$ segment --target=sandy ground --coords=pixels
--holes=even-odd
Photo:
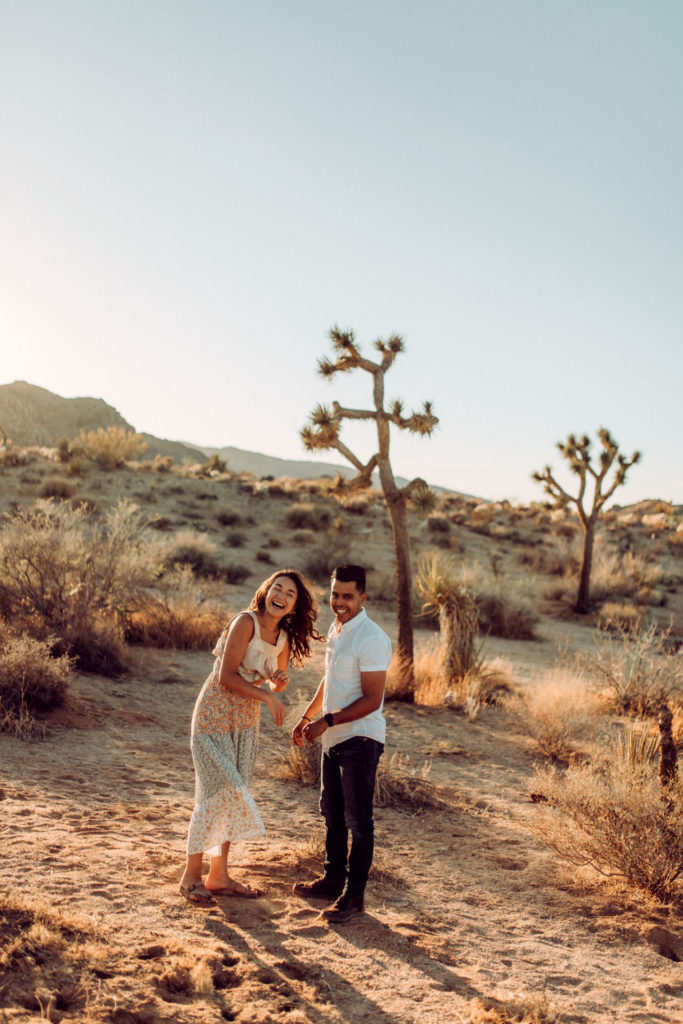
[[[321,833],[316,791],[274,776],[289,739],[263,716],[261,752],[253,789],[268,829],[264,839],[234,846],[234,874],[265,889],[264,897],[254,901],[223,899],[210,911],[192,908],[176,894],[194,788],[187,734],[194,700],[211,663],[210,655],[139,651],[132,676],[112,683],[94,676],[79,676],[69,710],[55,713],[48,740],[32,744],[0,736],[3,768],[2,832],[5,861],[2,886],[7,892],[44,900],[67,915],[86,915],[94,934],[88,967],[77,991],[49,984],[49,963],[28,963],[24,972],[2,980],[5,1006],[0,1021],[40,1020],[37,991],[52,1020],[111,1020],[121,1024],[158,1021],[323,1022],[456,1022],[469,1020],[477,1000],[514,1007],[524,1000],[542,1000],[566,1022],[683,1021],[683,965],[662,956],[647,937],[655,926],[681,934],[676,907],[664,907],[587,878],[573,878],[527,831],[534,810],[526,789],[532,765],[530,746],[506,711],[485,708],[473,723],[447,710],[388,705],[388,754],[399,749],[416,765],[432,760],[431,778],[449,795],[450,808],[417,815],[391,808],[377,810],[377,869],[368,891],[368,914],[343,926],[329,927],[317,916],[324,905],[302,902],[290,891],[296,878],[313,876]],[[292,717],[319,677],[323,658],[319,651],[312,666],[293,676],[288,697]],[[517,644],[532,653],[528,676],[546,644]],[[73,954],[73,947],[53,951],[52,967]]]
[[[261,754],[252,788],[267,827],[265,839],[235,846],[231,860],[236,875],[266,890],[259,900],[222,899],[210,910],[195,909],[177,895],[193,793],[189,732],[193,704],[212,663],[211,654],[135,650],[131,674],[115,681],[90,675],[76,676],[68,708],[52,713],[46,741],[29,743],[0,734],[0,829],[5,857],[0,885],[5,910],[3,948],[23,940],[24,953],[0,980],[0,1022],[58,1020],[140,1024],[235,1021],[241,1024],[347,1022],[449,1024],[485,1021],[482,1005],[500,1009],[496,1022],[683,1022],[683,965],[660,954],[662,934],[683,946],[681,907],[656,904],[595,877],[570,872],[527,828],[537,809],[527,796],[534,752],[511,712],[485,707],[473,723],[449,710],[389,704],[387,757],[399,750],[418,768],[427,760],[448,806],[418,814],[391,807],[377,810],[377,853],[365,917],[331,928],[318,917],[323,906],[295,898],[292,883],[317,872],[322,835],[315,790],[277,776],[290,739],[263,714]],[[166,516],[172,529],[200,529],[220,546],[221,557],[245,564],[253,572],[246,584],[227,593],[231,607],[241,608],[271,566],[261,564],[264,548],[276,563],[300,565],[317,538],[369,566],[376,593],[391,579],[392,554],[386,513],[376,508],[361,516],[340,509],[342,534],[291,530],[284,519],[293,499],[254,494],[237,479],[216,482],[123,471],[73,480],[74,500],[88,499],[103,508],[124,494],[150,514]],[[592,628],[543,617],[540,642],[489,640],[486,655],[505,657],[520,687],[537,686],[556,661],[591,646]],[[535,593],[548,579],[533,578],[519,557],[530,548],[454,526],[451,537],[456,556],[486,569],[495,552],[509,582]],[[0,511],[11,501],[31,502],[55,467],[37,462],[5,472]],[[290,723],[321,677],[321,649],[309,668],[293,673],[289,691]],[[238,551],[216,514],[227,509],[238,511],[244,536]],[[414,553],[433,542],[425,525],[411,518]],[[540,544],[550,528],[529,516],[528,543]],[[369,610],[395,638],[395,619],[385,605]],[[523,1019],[521,1009],[530,1002],[539,1012]],[[682,596],[673,591],[679,630]]]

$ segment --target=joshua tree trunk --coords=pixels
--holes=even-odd
[[[580,614],[588,613],[590,606],[590,582],[592,566],[592,559],[595,531],[595,521],[588,520],[584,525],[584,541],[578,593],[575,607],[575,611]]]
[[[660,757],[659,776],[661,788],[666,788],[675,781],[677,774],[677,754],[672,733],[672,713],[667,704],[663,702],[658,715],[658,723],[660,734]]]
[[[397,618],[398,636],[398,655],[402,665],[409,666],[411,675],[414,655],[413,640],[412,581],[410,566],[409,543],[405,497],[397,490],[391,496],[387,496],[387,507],[392,528],[396,567]]]

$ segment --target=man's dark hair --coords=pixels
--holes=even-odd
[[[337,566],[331,573],[331,578],[343,582],[355,582],[361,595],[366,592],[366,574],[365,569],[361,566],[353,564]]]

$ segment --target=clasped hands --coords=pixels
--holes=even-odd
[[[295,727],[292,733],[292,739],[295,745],[303,748],[305,740],[312,746],[316,739],[329,728],[324,718],[320,718],[315,721],[307,722],[302,717]]]

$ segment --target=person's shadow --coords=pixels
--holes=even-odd
[[[280,912],[268,913],[268,900],[248,905],[243,901],[219,901],[220,916],[214,912],[207,920],[207,928],[219,939],[253,966],[256,979],[271,990],[267,997],[276,1005],[279,999],[282,1009],[302,1006],[313,1024],[327,1024],[330,1015],[325,1006],[331,1003],[349,1020],[366,1018],[376,1024],[395,1024],[396,1017],[381,1009],[365,990],[352,984],[335,970],[317,960],[308,961],[293,955],[291,948],[292,935],[278,927]],[[359,918],[341,925],[331,926],[319,919],[318,914],[323,905],[311,902],[301,904],[302,925],[309,939],[323,938],[332,926],[342,939],[358,949],[375,948],[395,959],[397,975],[407,964],[423,973],[426,982],[446,992],[454,992],[469,1000],[482,995],[446,964],[433,959],[401,933],[393,930],[369,912]],[[274,961],[267,962],[258,951],[260,946]],[[277,894],[275,900],[290,899],[289,894]],[[418,1010],[420,999],[416,992],[415,1005]]]

